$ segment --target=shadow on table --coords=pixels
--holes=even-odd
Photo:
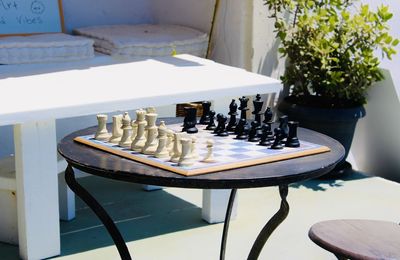
[[[351,181],[368,178],[372,178],[361,172],[350,170],[352,171],[347,174],[346,174],[339,178],[331,179],[323,179],[319,178],[305,181],[291,184],[290,185],[291,188],[299,188],[303,187],[314,190],[315,191],[324,191],[330,188],[334,187],[339,188],[343,186],[343,182],[346,181]]]
[[[78,180],[102,205],[116,223],[126,242],[133,241],[177,231],[200,227],[208,225],[201,218],[201,208],[186,201],[172,195],[164,190],[160,190],[149,192],[143,191],[141,185],[101,179],[97,177],[78,178]],[[76,219],[68,222],[61,222],[61,255],[68,255],[107,246],[115,245],[104,227],[92,211],[78,198],[76,202],[77,212]],[[134,251],[130,253],[134,256]]]

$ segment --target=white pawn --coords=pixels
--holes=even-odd
[[[182,147],[182,152],[179,161],[178,165],[181,166],[190,166],[194,164],[194,160],[193,160],[190,152],[191,148],[192,140],[191,138],[183,138],[180,140]]]
[[[207,146],[207,153],[201,162],[210,163],[215,162],[214,158],[213,157],[213,149],[214,141],[212,139],[208,139],[206,142]]]
[[[108,116],[103,114],[99,114],[98,116],[97,114],[98,126],[97,130],[95,134],[95,139],[97,140],[106,141],[109,139],[110,135],[108,132],[107,127],[106,128]]]
[[[181,149],[182,147],[180,141],[183,135],[183,133],[174,133],[173,149],[173,153],[171,159],[169,160],[175,163],[178,163],[181,155]]]
[[[122,121],[122,127],[123,133],[121,139],[119,143],[119,146],[127,148],[131,147],[132,142],[131,135],[132,128],[131,123],[131,119],[128,113],[129,112],[125,112]]]
[[[145,111],[141,109],[136,111],[136,118],[137,116],[136,122],[138,126],[138,128],[137,133],[135,138],[132,142],[131,149],[132,150],[139,152],[140,152],[145,144],[146,140],[145,135],[145,128],[146,124],[145,117],[146,112]]]
[[[156,151],[154,155],[158,158],[165,158],[169,157],[169,152],[167,149],[167,130],[168,130],[165,125],[164,121],[161,121],[160,125],[158,128],[158,146]]]
[[[122,128],[122,121],[123,115],[121,114],[119,115],[114,115],[112,118],[113,121],[112,126],[112,135],[109,141],[111,143],[113,143],[118,144],[120,141],[123,133]]]

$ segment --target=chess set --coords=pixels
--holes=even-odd
[[[253,101],[254,107],[254,120],[249,124],[247,117],[247,104],[249,99],[245,97],[239,98],[240,104],[239,108],[233,98],[229,108],[229,123],[227,117],[210,109],[212,104],[208,101],[202,102],[203,113],[198,123],[196,115],[196,107],[185,107],[185,116],[182,124],[166,125],[163,120],[156,126],[157,114],[155,108],[140,109],[136,111],[136,120],[132,120],[127,112],[122,115],[113,116],[111,134],[107,128],[107,115],[97,115],[98,125],[96,132],[91,135],[75,137],[75,141],[116,155],[186,176],[190,176],[209,173],[306,156],[331,151],[328,147],[297,139],[297,132],[298,122],[289,121],[287,116],[279,117],[279,126],[272,131],[272,109],[268,108],[262,113],[263,102],[258,94]],[[238,120],[238,108],[241,112]],[[260,121],[263,115],[265,120]]]

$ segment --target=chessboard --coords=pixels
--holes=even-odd
[[[131,149],[121,147],[116,144],[105,141],[96,140],[93,135],[80,136],[75,138],[75,141],[103,151],[146,164],[186,176],[191,176],[238,168],[290,159],[322,153],[331,151],[328,147],[300,140],[300,147],[293,148],[289,147],[285,147],[282,149],[272,149],[269,147],[260,145],[256,142],[250,142],[246,140],[240,140],[235,138],[235,134],[224,137],[214,135],[211,131],[205,130],[206,125],[198,125],[198,133],[187,135],[196,137],[198,160],[193,164],[189,166],[181,166],[177,163],[170,162],[168,158],[163,159],[155,157],[154,155],[146,155],[139,152],[132,151]],[[214,143],[213,148],[213,162],[202,162],[201,160],[207,153],[206,141],[211,139]],[[167,125],[167,127],[175,132],[181,132],[182,124]]]

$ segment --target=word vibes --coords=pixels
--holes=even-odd
[[[32,17],[27,16],[23,15],[19,15],[21,16],[16,17],[17,22],[20,24],[24,24],[28,25],[33,24],[31,25],[39,24],[43,24],[43,20],[40,16]]]

